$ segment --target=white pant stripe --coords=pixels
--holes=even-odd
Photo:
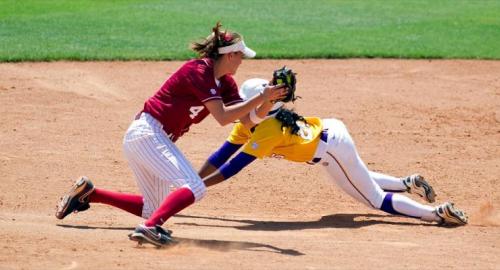
[[[141,146],[136,145],[136,152],[144,162],[142,162],[145,167],[156,174],[161,179],[169,178],[174,181],[182,177],[181,172],[170,160],[165,158],[158,150],[150,139],[144,140]]]
[[[198,173],[193,170],[193,166],[191,164],[187,159],[183,158],[181,159],[177,159],[177,161],[181,167],[183,173],[187,173],[187,175],[183,175],[189,182],[193,182],[192,179],[199,179]],[[173,153],[175,157],[183,156],[182,154],[178,148],[174,143],[169,140],[166,142],[169,144],[169,148]],[[196,183],[191,183],[193,187],[197,187],[199,185]],[[156,136],[160,141],[160,138],[158,138],[158,133]]]
[[[333,139],[329,140],[326,153],[324,157],[328,164],[325,168],[335,182],[345,191],[354,198],[368,206],[376,208],[380,207],[383,201],[385,194],[383,191],[370,177],[369,171],[357,153],[354,143],[344,124],[340,121],[335,119],[325,119],[323,122],[325,128],[334,133]]]
[[[156,207],[153,206],[159,202],[155,201],[152,201],[156,198],[152,194],[153,189],[152,189],[146,185],[139,185],[140,190],[143,195],[143,201],[144,203],[142,213],[142,217],[146,218],[150,218],[149,217]],[[146,171],[140,169],[136,167],[137,164],[133,162],[129,162],[129,164],[133,171],[135,175],[136,179],[146,179],[150,178],[149,176],[145,176]]]
[[[178,178],[179,176],[176,170],[167,165],[166,163],[171,163],[169,159],[164,160],[159,154],[152,141],[149,139],[144,141],[144,146],[138,149],[138,151],[143,150],[147,152],[142,155],[146,162],[145,163],[146,167],[155,172],[160,178],[164,178],[164,176],[168,176],[174,178]]]
[[[143,113],[140,118],[132,123],[126,133],[124,140],[124,151],[127,158],[136,178],[137,183],[144,197],[144,202],[143,217],[148,217],[161,203],[170,192],[171,186],[179,187],[184,186],[188,188],[193,192],[196,201],[200,200],[203,196],[205,192],[205,186],[191,164],[177,147],[167,136],[163,130],[161,124],[148,114]]]
[[[328,141],[327,151],[322,158],[323,165],[330,176],[330,180],[336,183],[345,191],[355,199],[369,206],[380,209],[387,193],[383,191],[376,181],[371,176],[375,174],[370,172],[360,157],[357,151],[353,141],[345,126],[341,121],[334,119],[325,119],[323,122],[325,128],[329,128],[329,132],[335,132],[333,139]],[[434,212],[434,208],[430,206],[420,204],[400,194],[393,194],[391,203],[393,207],[398,213],[413,217],[419,217],[425,220],[437,220],[439,219]],[[394,177],[378,174],[379,180],[384,180],[385,184],[392,187],[396,187],[403,185],[401,181]]]
[[[179,165],[183,168],[183,172],[189,174],[184,176],[192,190],[193,190],[193,193],[197,193],[204,192],[205,186],[199,177],[198,173],[194,170],[191,164],[187,159],[183,158],[182,159],[178,159]],[[168,143],[170,144],[170,148],[176,157],[177,156],[182,156],[182,154],[176,145],[169,140]]]
[[[339,171],[341,171],[343,176],[338,178],[342,178],[345,183],[349,183],[351,188],[346,189],[350,191],[347,193],[355,193],[352,196],[361,200],[368,205],[374,208],[379,208],[374,203],[369,200],[363,192],[363,189],[370,190],[370,188],[365,188],[361,185],[360,181],[357,181],[353,180],[346,169],[332,153],[326,152],[326,153],[330,158],[330,164],[327,168],[334,168],[329,166],[333,166],[333,162],[335,162],[338,167]],[[381,189],[380,192],[382,191]]]

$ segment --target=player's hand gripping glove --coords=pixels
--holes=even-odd
[[[298,97],[295,96],[296,84],[296,73],[295,73],[290,69],[285,66],[283,68],[275,70],[273,73],[273,78],[272,83],[273,85],[284,84],[288,89],[288,93],[281,101],[286,103],[287,102],[294,102]]]

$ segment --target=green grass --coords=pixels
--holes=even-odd
[[[124,0],[119,1],[77,0],[68,1],[56,0],[0,0],[0,61],[98,60],[160,60],[185,59],[195,56],[188,48],[189,42],[207,36],[217,20],[221,20],[223,25],[244,35],[247,44],[257,51],[259,58],[341,58],[364,57],[417,58],[463,58],[500,59],[500,0],[349,0],[315,0],[297,0],[279,1],[257,0],[182,1]]]

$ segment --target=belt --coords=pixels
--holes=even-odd
[[[327,144],[328,140],[328,129],[323,129],[321,132],[320,136],[320,140]],[[311,164],[315,164],[321,161],[322,158],[320,157],[315,157],[310,161],[306,163]]]
[[[140,117],[143,112],[143,110],[142,110],[136,114],[134,118],[134,120],[136,120],[140,119]]]

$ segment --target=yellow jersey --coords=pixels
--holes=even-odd
[[[297,135],[291,135],[289,127],[281,128],[281,122],[272,117],[265,120],[255,127],[253,132],[240,123],[234,125],[231,133],[227,139],[228,142],[235,144],[244,144],[242,151],[243,152],[261,159],[267,157],[283,158],[287,160],[298,162],[307,162],[312,160],[320,139],[320,135],[323,128],[322,122],[320,118],[312,117],[305,117],[307,124],[301,121],[296,123],[301,127]]]

